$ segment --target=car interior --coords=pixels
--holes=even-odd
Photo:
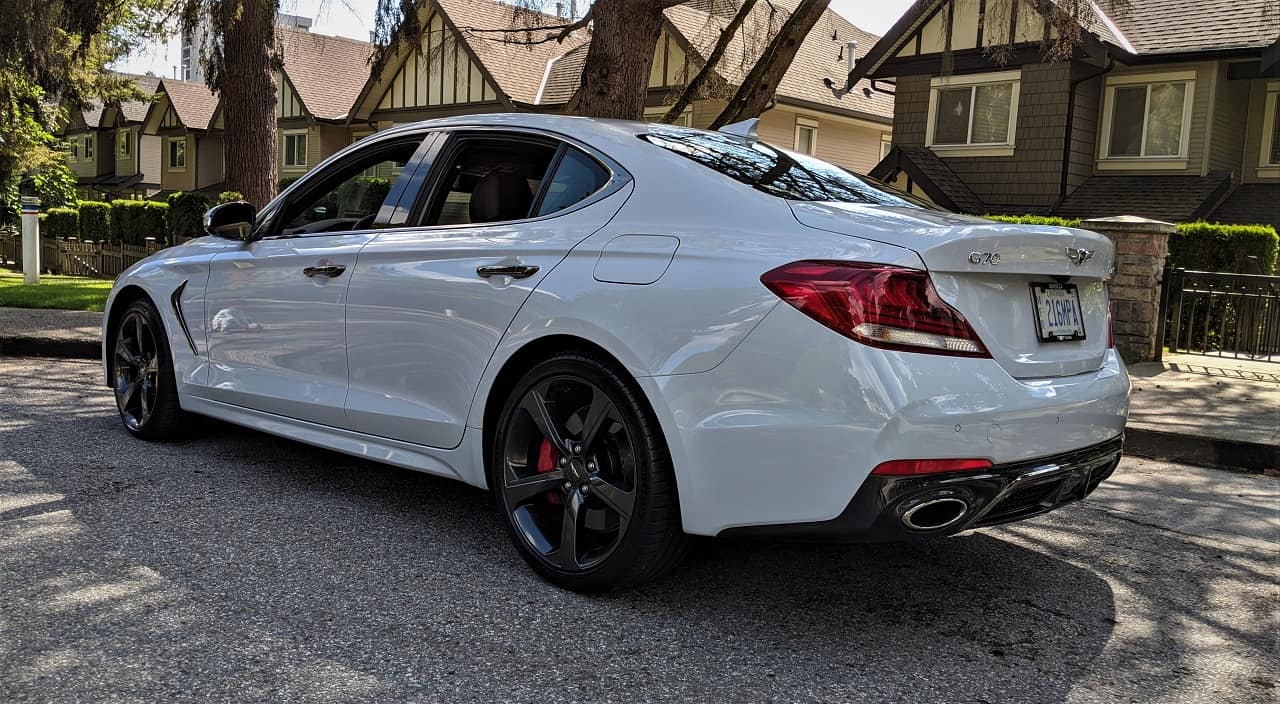
[[[429,225],[455,225],[516,220],[528,217],[534,199],[555,154],[555,148],[546,144],[513,140],[468,138],[454,151],[446,168],[443,184],[425,223]]]

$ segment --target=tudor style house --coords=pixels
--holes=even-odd
[[[919,0],[864,57],[849,75],[896,93],[892,150],[870,173],[951,209],[972,213],[1051,214],[1078,217],[1130,214],[1177,222],[1199,219],[1280,224],[1280,106],[1280,16],[1264,7],[1266,0],[1183,2],[1176,0],[1128,0],[1115,11],[1088,18],[1068,61],[1043,62],[1042,43],[1060,36],[1045,14],[1053,6],[1018,0]],[[1001,65],[992,60],[995,46],[1011,47]]]
[[[147,181],[144,175],[140,145],[141,129],[150,103],[147,99],[113,104],[94,103],[84,110],[73,108],[68,111],[68,120],[62,132],[68,146],[70,166],[77,176],[77,192],[82,199],[95,199],[146,196],[148,189],[157,190],[158,186]],[[155,77],[137,76],[132,79],[143,94],[152,94],[160,82]]]
[[[158,174],[159,191],[149,195],[161,199],[170,193],[178,191],[202,191],[215,193],[221,189],[223,178],[223,142],[220,129],[213,120],[217,104],[215,96],[205,85],[162,78],[157,87],[155,101],[150,105],[142,130],[142,163],[145,175]]]
[[[369,79],[352,107],[349,122],[355,138],[395,124],[464,113],[519,111],[574,113],[590,36],[587,30],[576,32],[562,42],[548,41],[529,45],[501,40],[492,33],[468,30],[510,27],[536,39],[551,32],[537,27],[564,24],[562,19],[487,0],[437,0],[421,5],[423,27],[427,28],[420,46],[404,48]],[[822,81],[846,75],[851,44],[863,53],[878,39],[827,10],[804,42],[779,86],[775,105],[761,116],[759,132],[764,141],[810,153],[861,173],[870,170],[887,148],[892,130],[893,98],[886,93],[873,91],[866,80],[848,94],[838,98]],[[737,9],[733,0],[702,0],[668,9],[650,74],[646,116],[654,120],[664,114],[678,87],[697,71]],[[750,41],[735,41],[717,66],[709,94],[728,96],[755,58],[744,53]],[[723,98],[697,99],[679,122],[705,128],[726,104]],[[761,32],[769,20],[763,3],[743,26]]]

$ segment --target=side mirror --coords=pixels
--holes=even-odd
[[[256,216],[256,209],[251,203],[244,201],[236,201],[218,205],[205,212],[204,219],[204,227],[207,232],[212,235],[226,238],[246,240],[250,237]]]

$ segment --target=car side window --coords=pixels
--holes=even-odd
[[[366,156],[348,162],[322,180],[319,186],[286,206],[281,234],[291,236],[319,233],[363,230],[394,225],[398,223],[376,223],[376,217],[391,191],[394,183],[421,143],[421,140],[409,140],[371,149]]]
[[[556,151],[555,147],[548,143],[506,138],[469,137],[463,137],[442,168],[442,183],[426,219],[426,225],[454,225],[509,221],[527,218]]]
[[[609,172],[593,158],[570,146],[566,151],[548,185],[536,213],[537,216],[550,215],[573,206],[603,188],[609,182]]]

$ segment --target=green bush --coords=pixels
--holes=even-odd
[[[341,185],[337,190],[337,213],[339,217],[352,213],[366,213],[377,212],[389,192],[391,185],[389,179],[374,177],[357,177]]]
[[[981,217],[999,222],[1023,224],[1065,227],[1079,227],[1081,219],[1072,219],[1053,216],[1043,216],[1026,214],[1022,215],[986,214]]]
[[[75,208],[53,207],[41,214],[41,234],[46,237],[63,238],[78,237],[80,232],[79,227],[79,213]]]
[[[78,205],[80,240],[105,241],[111,239],[111,207],[109,203],[94,201],[80,201]]]
[[[1276,272],[1278,244],[1280,240],[1274,227],[1267,225],[1243,225],[1193,222],[1178,225],[1176,233],[1170,238],[1168,263],[1172,267],[1198,271],[1271,274]],[[1261,271],[1254,268],[1249,260],[1251,256],[1256,258]]]
[[[138,245],[144,244],[147,237],[152,237],[161,242],[166,242],[168,208],[167,204],[146,200],[131,200],[121,199],[112,201],[112,239],[117,242]]]
[[[185,192],[172,193],[168,198],[167,229],[170,237],[168,241],[173,242],[175,237],[194,237],[203,235],[203,217],[205,212],[211,206],[208,198],[202,194]]]
[[[225,191],[220,193],[217,198],[216,204],[221,204],[245,200],[242,193],[235,191]]]

